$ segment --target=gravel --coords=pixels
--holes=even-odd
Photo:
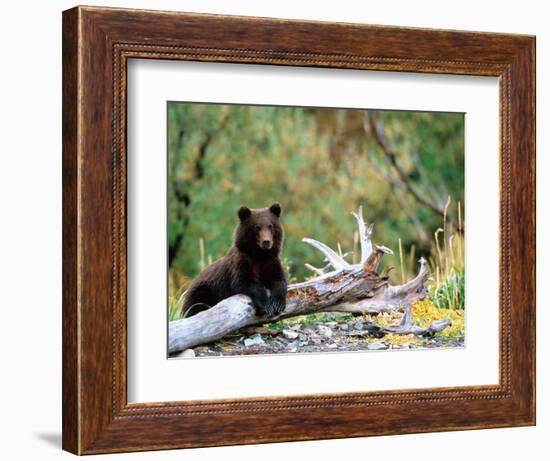
[[[369,322],[359,321],[355,318],[349,318],[344,321],[332,321],[338,317],[333,316],[330,321],[317,324],[309,323],[286,325],[282,328],[275,325],[269,325],[257,327],[249,327],[227,336],[219,341],[184,351],[177,357],[190,357],[221,356],[289,353],[321,353],[326,352],[375,351],[393,350],[398,352],[407,350],[441,348],[457,348],[464,347],[464,338],[451,339],[440,336],[428,339],[419,339],[409,335],[411,343],[395,344],[384,340],[384,336],[380,337],[372,328],[368,328]]]

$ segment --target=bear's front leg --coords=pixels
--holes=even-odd
[[[247,295],[251,298],[257,315],[259,316],[272,315],[272,313],[269,304],[269,297],[266,288],[262,285],[258,283],[251,283],[244,286],[239,292]]]
[[[285,310],[286,306],[287,284],[286,280],[280,280],[282,281],[273,282],[271,288],[271,296],[269,302],[269,310],[272,311],[273,315],[279,315]]]

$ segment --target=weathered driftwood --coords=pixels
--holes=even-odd
[[[388,277],[377,274],[377,268],[383,255],[393,253],[388,248],[381,246],[372,247],[371,238],[373,225],[366,227],[360,207],[359,212],[352,214],[357,221],[360,239],[361,257],[359,263],[351,264],[322,242],[307,238],[302,239],[323,253],[331,270],[320,269],[307,265],[319,277],[289,286],[286,309],[282,314],[272,317],[257,317],[249,297],[242,295],[236,295],[222,301],[211,308],[191,317],[173,321],[169,323],[168,342],[169,353],[173,353],[217,340],[232,332],[247,326],[267,323],[294,316],[329,311],[336,311],[358,313],[377,313],[405,309],[402,325],[388,328],[395,328],[394,334],[421,334],[410,318],[410,309],[407,317],[407,309],[413,301],[424,299],[427,293],[425,283],[429,276],[425,260],[421,257],[419,271],[416,277],[403,285],[393,286],[388,283]]]
[[[404,308],[404,313],[400,323],[396,325],[382,326],[372,323],[368,324],[361,333],[372,335],[380,338],[388,334],[405,335],[413,334],[413,335],[425,337],[433,337],[436,333],[441,331],[452,324],[451,320],[447,318],[434,321],[427,327],[422,327],[414,323],[412,318],[411,305],[407,303]]]

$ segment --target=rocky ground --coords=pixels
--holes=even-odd
[[[393,335],[379,336],[373,328],[373,322],[380,324],[398,323],[401,314],[386,314],[376,317],[334,313],[326,313],[321,315],[299,317],[259,327],[250,327],[234,333],[214,343],[196,347],[181,354],[180,357],[228,356],[285,353],[318,353],[323,352],[404,349],[453,348],[464,346],[464,336],[455,334],[451,337],[441,333],[431,338],[422,338],[411,335],[401,336]]]

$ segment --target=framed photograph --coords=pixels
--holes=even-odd
[[[85,454],[532,425],[535,420],[535,38],[528,36],[88,7],[76,7],[63,13],[63,449],[78,454]]]

